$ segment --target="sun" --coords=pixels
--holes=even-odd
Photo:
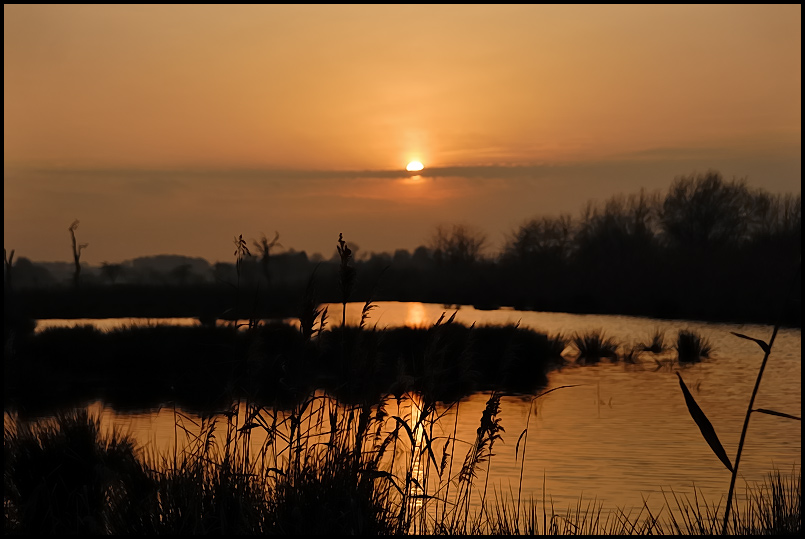
[[[412,172],[419,171],[423,170],[424,167],[422,163],[418,161],[410,161],[406,167],[406,170]]]

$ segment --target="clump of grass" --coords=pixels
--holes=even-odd
[[[626,363],[635,364],[640,362],[640,353],[646,350],[642,344],[633,344],[626,349],[622,354],[621,359]]]
[[[141,503],[151,488],[146,472],[136,457],[134,439],[115,430],[108,434],[102,433],[99,417],[91,417],[85,409],[58,412],[54,418],[38,422],[6,421],[4,425],[4,485],[5,529],[6,533],[37,534],[103,534],[132,533],[131,522],[140,521]]]
[[[619,343],[612,337],[605,337],[603,330],[593,330],[583,334],[575,333],[572,339],[572,343],[578,351],[577,359],[587,362],[595,362],[603,358],[608,358],[615,361],[618,357]]]
[[[709,340],[695,331],[683,329],[679,331],[674,348],[677,354],[678,361],[682,363],[698,362],[703,358],[709,358],[712,351],[712,346]]]
[[[163,454],[150,454],[146,457],[155,485],[149,533],[154,535],[207,534],[254,534],[264,532],[267,519],[265,471],[261,468],[261,458],[250,453],[251,430],[257,427],[255,406],[238,400],[228,408],[213,415],[204,416],[198,421],[175,411],[176,444],[173,451]],[[226,420],[219,420],[218,414]]]
[[[556,334],[547,336],[547,340],[549,349],[548,357],[553,358],[559,366],[565,362],[565,361],[562,355],[568,344],[568,338],[560,332]]]
[[[650,333],[648,340],[638,344],[637,347],[640,351],[650,352],[654,354],[659,354],[663,352],[667,349],[665,342],[665,332],[656,327],[651,335]]]
[[[772,470],[761,483],[745,484],[745,501],[736,505],[727,522],[723,524],[719,505],[712,505],[698,495],[694,490],[693,500],[686,496],[680,497],[673,493],[663,493],[668,516],[662,521],[657,522],[652,531],[656,534],[706,535],[799,535],[802,529],[801,510],[801,471],[783,475],[777,470]]]
[[[802,532],[801,495],[801,473],[781,474],[779,470],[774,470],[766,476],[762,482],[751,487],[747,486],[747,503],[744,509],[736,511],[733,515],[731,527],[734,534],[758,535],[762,534],[785,535],[798,535]]]

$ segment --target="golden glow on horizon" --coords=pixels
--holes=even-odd
[[[408,171],[419,171],[423,170],[424,166],[421,162],[417,161],[410,161],[406,167],[407,172]]]
[[[408,306],[408,311],[406,316],[405,325],[407,327],[417,328],[426,326],[428,322],[426,313],[422,303],[412,302]]]

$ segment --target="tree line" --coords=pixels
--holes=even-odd
[[[490,252],[487,235],[470,224],[439,225],[426,243],[411,252],[401,249],[392,252],[358,254],[357,246],[348,237],[356,279],[352,300],[393,300],[475,305],[484,308],[503,306],[550,311],[603,312],[668,317],[730,318],[773,322],[780,311],[789,323],[799,324],[799,279],[796,273],[801,256],[801,194],[774,194],[749,186],[745,179],[725,180],[717,170],[675,177],[666,193],[644,191],[615,195],[601,202],[588,201],[577,215],[533,216],[509,231],[499,252]],[[95,285],[150,284],[177,286],[230,285],[266,292],[279,288],[302,290],[315,277],[323,301],[337,301],[339,252],[326,259],[290,249],[282,253],[279,232],[270,241],[266,235],[248,245],[240,236],[240,255],[231,263],[206,264],[200,259],[177,260],[173,267],[162,266],[161,271],[142,263],[136,272],[133,264],[105,264],[93,275],[80,277]],[[38,265],[19,257],[14,265],[6,256],[5,272],[7,289],[13,275],[15,286],[31,286]],[[76,268],[72,286],[79,286],[79,249],[75,247],[75,227],[71,226]],[[56,283],[40,270],[37,283]]]

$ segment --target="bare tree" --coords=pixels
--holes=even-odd
[[[744,240],[749,230],[748,200],[750,194],[744,180],[739,181],[725,182],[719,172],[710,171],[702,175],[677,177],[673,182],[664,200],[660,214],[660,222],[667,239],[674,245],[700,250],[713,248]]]
[[[504,247],[504,257],[509,260],[515,260],[521,263],[528,263],[552,260],[559,261],[566,259],[569,255],[571,248],[573,236],[573,225],[572,218],[564,213],[557,218],[549,217],[534,218],[525,222],[510,234]]]
[[[483,249],[486,243],[486,236],[468,225],[460,224],[455,224],[450,227],[438,225],[431,241],[431,245],[435,260],[457,265],[468,265],[481,260]]]
[[[751,228],[750,235],[753,240],[767,241],[776,237],[799,237],[801,233],[801,194],[772,194],[759,189],[752,192],[750,198],[750,224]]]
[[[78,228],[79,220],[75,219],[68,229],[71,234],[73,255],[75,267],[74,274],[74,285],[77,290],[80,285],[80,273],[81,269],[80,262],[80,256],[83,249],[88,247],[89,243],[78,244],[75,235],[75,230]]]
[[[629,259],[636,257],[649,256],[655,241],[656,217],[659,211],[659,195],[646,193],[642,188],[639,193],[626,196],[620,195],[612,196],[601,205],[589,201],[582,210],[575,236],[576,255],[586,260]]]

